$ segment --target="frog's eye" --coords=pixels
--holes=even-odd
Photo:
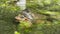
[[[22,18],[24,18],[24,16],[19,17]]]
[[[28,20],[26,17],[25,20]]]

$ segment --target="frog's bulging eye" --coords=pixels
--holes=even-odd
[[[24,16],[19,17],[22,18],[24,18]]]

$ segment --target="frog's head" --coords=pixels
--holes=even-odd
[[[28,21],[28,18],[23,16],[24,15],[19,15],[15,17],[15,18],[17,22],[22,21]]]

